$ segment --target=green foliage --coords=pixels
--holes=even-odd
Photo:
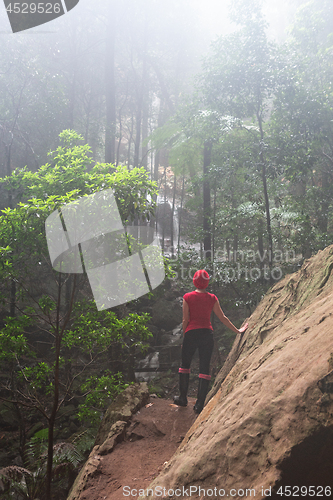
[[[4,498],[23,500],[36,500],[43,497],[45,493],[46,466],[48,435],[48,429],[43,429],[36,433],[27,443],[25,449],[25,454],[26,468],[13,466],[3,468],[0,477],[5,488]],[[54,480],[60,480],[66,477],[69,473],[78,468],[79,464],[85,459],[78,447],[71,443],[62,442],[54,446],[53,476]]]
[[[19,379],[26,382],[31,390],[43,390],[47,396],[51,396],[53,389],[53,385],[52,381],[53,375],[53,367],[45,362],[40,362],[32,366],[25,366],[19,374]]]
[[[48,429],[41,429],[40,431],[36,432],[26,444],[25,455],[27,463],[27,467],[32,470],[41,472],[41,477],[44,473],[45,476],[45,456],[47,452],[48,434],[49,434]],[[42,473],[42,468],[44,470]]]
[[[17,498],[20,500],[37,500],[38,488],[30,487],[31,482],[35,483],[33,473],[26,469],[22,467],[14,466],[9,466],[1,470],[0,480],[2,484],[3,494],[3,498],[6,500],[10,500],[13,498]],[[40,480],[36,482],[40,484]]]
[[[14,208],[5,208],[0,219],[0,294],[5,306],[9,306],[4,328],[0,333],[0,361],[6,381],[3,387],[7,399],[39,412],[47,422],[50,429],[54,427],[58,410],[74,389],[80,393],[84,371],[89,369],[94,373],[96,369],[96,362],[102,358],[106,363],[108,350],[113,349],[117,356],[117,363],[123,363],[125,373],[133,364],[137,353],[145,350],[150,334],[146,326],[148,315],[131,314],[120,319],[114,311],[97,311],[86,283],[86,276],[65,276],[52,269],[47,246],[45,231],[45,221],[50,214],[62,206],[92,193],[109,188],[113,189],[124,224],[135,217],[149,218],[154,212],[156,187],[143,168],[128,170],[125,166],[115,169],[112,165],[98,164],[91,168],[91,152],[89,146],[80,144],[83,138],[74,131],[66,130],[60,136],[62,144],[50,154],[52,161],[33,173],[25,169],[14,171],[12,175],[0,180],[0,184],[11,193],[15,202]],[[120,376],[108,371],[104,372],[98,371],[98,377],[88,378],[82,389],[85,399],[80,406],[80,414],[83,419],[96,422],[96,415],[125,385]],[[40,435],[31,444],[31,453],[39,453],[42,465],[36,466],[36,470],[21,481],[25,489],[36,483],[39,472],[45,476],[46,461],[53,462],[54,479],[71,467],[76,467],[75,451],[69,445],[54,448],[53,453],[46,456],[38,448]],[[49,345],[49,352],[41,356],[38,350],[38,340]],[[49,432],[47,440],[52,440],[53,433]],[[48,442],[48,449],[53,448],[53,442]],[[49,462],[47,470],[51,470]]]
[[[56,302],[48,296],[44,296],[40,298],[38,302],[38,305],[40,309],[43,313],[48,313],[55,310],[56,306]]]
[[[149,318],[149,314],[145,313],[140,315],[131,313],[123,319],[118,319],[115,312],[106,310],[102,311],[97,311],[93,303],[81,302],[76,304],[74,311],[73,326],[64,334],[63,344],[64,348],[79,347],[85,352],[92,352],[94,349],[103,352],[113,341],[126,350],[130,346],[138,347],[143,350],[148,346],[144,343],[152,336],[146,325]]]
[[[107,372],[102,376],[96,379],[96,376],[90,376],[85,383],[81,386],[81,390],[85,395],[84,403],[81,403],[78,408],[78,417],[82,423],[88,424],[95,428],[100,424],[103,413],[107,407],[117,395],[123,391],[128,385],[123,381],[123,377],[121,373],[114,374]]]
[[[111,165],[99,164],[88,172],[87,167],[91,162],[89,157],[90,151],[88,146],[77,144],[82,138],[73,131],[64,131],[61,135],[64,144],[51,153],[54,163],[43,166],[35,174],[26,169],[14,171],[12,175],[0,180],[4,188],[15,193],[16,200],[21,199],[15,208],[7,208],[2,211],[3,217],[0,218],[0,274],[3,284],[2,297],[10,297],[9,289],[15,279],[16,284],[16,294],[21,298],[27,295],[32,281],[46,272],[45,265],[51,270],[45,234],[45,220],[55,210],[81,196],[88,195],[102,189],[110,188],[114,190],[123,222],[127,222],[138,216],[149,219],[154,211],[155,204],[153,200],[156,190],[156,185],[148,179],[147,173],[143,168],[129,170],[125,167],[119,167],[116,171]],[[38,312],[49,315],[55,308],[55,298],[45,290],[42,298],[38,299]]]
[[[333,242],[333,150],[332,135],[333,111],[332,72],[333,35],[332,31],[333,5],[329,0],[313,0],[305,4],[298,12],[288,40],[279,47],[268,39],[261,1],[237,0],[231,5],[232,17],[238,28],[229,35],[219,37],[212,45],[210,53],[204,62],[202,71],[197,80],[197,91],[192,98],[188,98],[174,119],[153,135],[158,146],[169,148],[170,163],[176,173],[185,173],[187,180],[186,207],[194,224],[187,223],[183,236],[189,244],[202,244],[205,235],[202,228],[203,210],[202,183],[207,180],[211,198],[210,232],[215,253],[231,249],[262,251],[269,248],[295,252],[298,258],[304,258]],[[209,138],[212,144],[211,163],[205,178],[201,174],[203,145]]]
[[[275,149],[274,162],[283,173],[284,182],[288,189],[283,201],[287,210],[296,213],[292,242],[296,251],[308,257],[314,252],[333,242],[332,182],[333,176],[333,147],[331,139],[333,114],[332,71],[332,26],[333,12],[331,2],[319,1],[310,2],[300,9],[296,22],[291,32],[291,36],[283,52],[284,68],[281,72],[281,84],[277,92],[270,126],[271,130],[271,146]]]
[[[30,317],[24,315],[17,318],[7,318],[5,326],[0,332],[0,363],[5,364],[11,361],[18,360],[23,356],[31,353],[26,336],[22,332],[32,323]]]
[[[88,455],[92,449],[96,439],[95,429],[89,428],[81,431],[70,437],[70,441],[80,453],[84,456]]]
[[[205,62],[202,77],[202,90],[205,104],[208,108],[224,115],[228,114],[236,118],[256,117],[258,113],[262,115],[266,111],[267,101],[273,94],[276,88],[276,82],[275,73],[279,66],[276,49],[267,39],[265,31],[265,26],[261,20],[247,21],[244,26],[234,33],[218,39],[214,42],[212,54]]]
[[[27,210],[31,205],[33,210],[37,207],[43,208],[46,202],[53,210],[64,204],[68,203],[79,197],[105,189],[112,188],[114,192],[122,219],[124,223],[131,220],[136,216],[148,219],[152,216],[155,206],[153,199],[157,192],[157,184],[149,180],[146,170],[142,167],[130,170],[125,166],[118,166],[116,170],[112,165],[98,163],[88,171],[92,163],[90,146],[80,144],[82,137],[74,131],[66,130],[60,134],[63,144],[54,151],[49,153],[52,161],[42,167],[36,172],[32,172],[25,168],[15,170],[11,176],[0,179],[0,184],[7,190],[13,193],[17,201],[25,201]],[[4,213],[9,214],[10,210]]]

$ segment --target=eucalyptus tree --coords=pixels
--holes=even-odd
[[[333,29],[333,5],[325,0],[317,0],[307,4],[299,11],[288,42],[283,50],[285,62],[280,87],[277,91],[271,125],[271,133],[275,149],[275,163],[278,168],[283,170],[285,182],[289,182],[289,195],[286,199],[286,203],[295,213],[295,224],[300,227],[295,233],[295,241],[299,250],[307,257],[314,251],[333,242],[332,213],[333,192],[332,188],[333,172],[333,127],[333,97],[332,86],[333,70],[332,61],[333,47],[332,43]]]
[[[262,256],[264,251],[263,247],[264,203],[261,190],[258,185],[256,173],[251,166],[256,160],[256,151],[253,147],[253,138],[249,130],[245,127],[232,129],[215,145],[213,153],[211,174],[214,178],[214,205],[215,221],[213,225],[215,248],[225,248],[229,259],[236,260],[238,247],[259,251]]]
[[[249,132],[252,136],[253,146],[256,156],[252,155],[252,169],[260,175],[262,185],[266,218],[266,226],[268,245],[269,264],[272,265],[273,243],[270,204],[267,181],[269,164],[266,148],[267,137],[264,123],[269,119],[272,102],[277,86],[276,72],[279,67],[276,49],[267,39],[265,22],[261,11],[260,2],[250,2],[246,0],[239,0],[233,3],[234,11],[231,18],[238,24],[238,29],[231,34],[220,38],[213,43],[211,55],[205,61],[201,78],[201,89],[204,106],[222,116],[231,116],[238,120],[241,127],[245,124],[254,126]]]

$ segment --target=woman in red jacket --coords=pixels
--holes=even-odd
[[[183,328],[184,336],[182,348],[182,361],[179,370],[179,382],[180,396],[174,397],[174,402],[180,406],[187,406],[187,395],[189,382],[190,366],[193,356],[198,347],[199,353],[199,382],[197,400],[194,406],[194,412],[199,413],[202,411],[207,393],[211,377],[209,374],[210,361],[213,349],[213,331],[210,319],[212,311],[216,314],[220,321],[235,333],[244,333],[249,325],[245,324],[241,329],[237,329],[224,314],[216,296],[206,291],[209,281],[209,274],[204,270],[199,270],[194,274],[193,281],[196,290],[185,294],[183,298]]]

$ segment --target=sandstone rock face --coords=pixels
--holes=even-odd
[[[281,493],[290,493],[306,498],[333,495],[333,247],[329,247],[306,262],[298,273],[287,276],[273,287],[259,305],[249,321],[249,328],[243,336],[238,335],[231,352],[208,397],[208,403],[191,428],[176,453],[149,488],[164,492],[162,498],[171,498],[174,492],[184,498],[191,493],[191,499],[231,497],[236,498],[285,498]]]

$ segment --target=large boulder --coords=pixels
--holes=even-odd
[[[274,286],[265,297],[249,320],[249,328],[243,336],[237,335],[231,352],[208,397],[208,403],[191,428],[176,453],[149,487],[163,492],[163,499],[171,498],[173,494],[184,498],[189,496],[193,499],[230,497],[237,498],[282,498],[289,495],[305,497],[331,496],[333,480],[333,325],[333,247],[329,247],[305,263],[300,271],[286,277]]]

